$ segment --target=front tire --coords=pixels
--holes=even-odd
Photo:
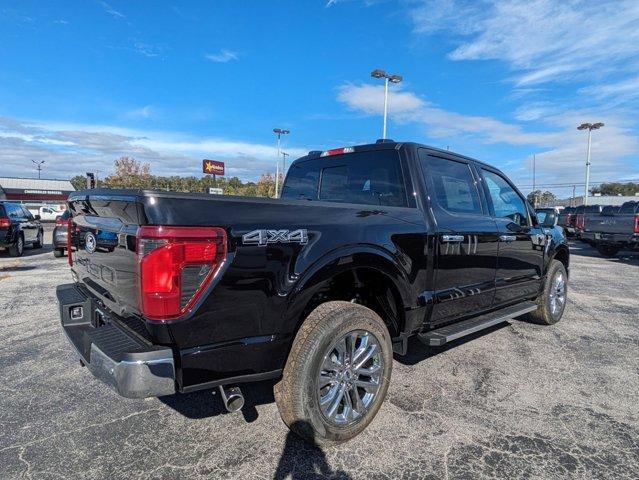
[[[382,404],[388,390],[392,368],[392,345],[389,332],[382,319],[373,311],[363,306],[343,301],[331,301],[320,305],[305,319],[296,336],[283,372],[283,378],[274,388],[275,398],[282,420],[293,431],[311,444],[325,446],[341,443],[351,439],[363,431],[374,418]]]
[[[552,325],[558,322],[562,316],[566,306],[568,289],[568,279],[566,270],[563,264],[557,260],[552,260],[547,273],[543,292],[538,299],[538,309],[526,315],[528,320],[541,325]]]

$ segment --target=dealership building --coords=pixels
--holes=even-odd
[[[69,180],[47,179],[21,178],[15,177],[0,177],[0,200],[14,201],[32,207],[48,206],[57,209],[63,208],[68,197],[75,189]]]

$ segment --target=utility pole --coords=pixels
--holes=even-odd
[[[287,158],[290,154],[287,153],[282,151],[281,153],[283,160],[283,168],[282,173],[285,178],[286,175],[286,162]]]
[[[589,123],[584,123],[577,127],[579,131],[580,130],[588,130],[588,144],[587,149],[586,172],[586,176],[584,198],[584,205],[588,205],[589,182],[590,178],[590,169],[591,161],[590,163],[591,151],[591,139],[592,131],[600,128],[604,126],[604,123],[598,122],[593,124]]]
[[[388,98],[388,89],[389,83],[398,83],[402,81],[403,77],[399,75],[391,74],[387,74],[384,70],[376,69],[371,72],[371,76],[374,78],[384,78],[384,104],[383,123],[382,138],[386,140],[387,126]]]
[[[277,150],[276,169],[275,190],[275,194],[274,198],[278,198],[279,186],[279,159],[281,151],[281,135],[289,134],[290,132],[289,130],[277,128],[274,128],[273,131],[277,136]]]
[[[41,177],[42,164],[45,163],[45,160],[38,161],[34,160],[30,160],[36,165],[36,168],[38,172],[38,179],[42,178]]]
[[[571,206],[575,207],[575,201],[576,185],[573,185],[573,188],[571,202]]]
[[[534,153],[533,158],[533,207],[537,209],[537,204],[536,183],[536,156]]]

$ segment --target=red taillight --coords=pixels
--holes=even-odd
[[[354,152],[354,148],[350,147],[343,147],[345,148],[341,148],[333,149],[322,152],[320,156],[323,157],[337,155],[348,153],[352,153]]]
[[[635,233],[639,234],[639,214],[636,214],[635,217],[634,229],[634,233]]]
[[[217,227],[180,227],[144,226],[139,228],[137,236],[137,252],[138,270],[140,277],[140,310],[145,318],[161,321],[179,317],[191,310],[222,265],[226,258],[227,252],[226,231]]]
[[[11,221],[9,218],[5,217],[0,217],[0,228],[10,228],[11,226]]]
[[[576,222],[575,227],[578,229],[583,230],[585,227],[585,215],[581,214],[578,214],[576,218]]]
[[[55,222],[56,227],[57,226],[61,226],[68,225],[69,221],[67,218],[66,220],[59,217],[58,217]]]

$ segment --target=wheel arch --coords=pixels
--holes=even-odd
[[[374,246],[361,247],[340,249],[331,253],[309,267],[299,280],[289,299],[287,311],[287,323],[292,326],[294,336],[304,320],[312,310],[322,303],[333,300],[345,300],[364,305],[372,309],[385,321],[392,337],[400,334],[405,323],[404,308],[411,303],[409,283],[406,272],[400,267],[390,252]]]

